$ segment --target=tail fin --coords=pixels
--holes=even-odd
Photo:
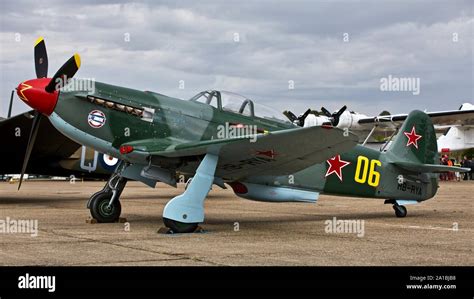
[[[408,115],[399,132],[390,146],[389,151],[396,157],[398,161],[412,162],[424,164],[439,164],[438,158],[439,160],[436,136],[434,127],[430,117],[422,111],[414,110]]]
[[[403,125],[389,149],[394,158],[393,164],[410,172],[417,173],[438,173],[452,171],[467,172],[471,169],[443,165],[439,165],[439,159],[436,136],[434,127],[430,117],[426,114],[417,110],[413,110],[408,116]]]

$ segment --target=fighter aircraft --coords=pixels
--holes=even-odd
[[[193,232],[204,219],[204,201],[213,183],[220,185],[228,183],[237,195],[249,199],[273,202],[316,202],[320,192],[350,196],[381,198],[392,204],[397,217],[404,217],[407,213],[404,204],[416,203],[433,197],[437,190],[437,172],[469,170],[464,168],[437,165],[438,157],[434,130],[430,118],[420,111],[413,111],[407,118],[390,151],[383,153],[359,146],[357,136],[329,125],[301,128],[285,120],[279,115],[249,99],[236,94],[220,91],[204,91],[185,101],[149,91],[142,91],[96,82],[94,92],[81,87],[83,79],[71,80],[81,65],[79,54],[74,54],[51,78],[47,78],[47,54],[44,40],[40,37],[35,45],[35,63],[37,78],[21,82],[17,89],[18,96],[36,112],[23,165],[24,171],[37,133],[38,124],[45,116],[62,133],[77,142],[118,158],[121,162],[102,190],[92,195],[88,203],[92,216],[100,222],[115,222],[121,214],[120,195],[129,178],[154,186],[158,180],[175,187],[178,172],[193,177],[187,189],[167,203],[163,211],[163,222],[172,232],[183,233]]]
[[[359,113],[347,110],[346,105],[339,110],[333,113],[322,107],[320,112],[313,111],[309,109],[298,117],[290,111],[283,111],[289,120],[298,125],[303,127],[314,126],[325,124],[331,124],[341,129],[348,129],[359,136],[359,142],[367,146],[378,148],[382,145],[382,149],[387,149],[386,142],[381,142],[373,137],[382,137],[382,139],[390,139],[389,137],[395,135],[405,119],[407,118],[408,114],[397,114],[393,115],[385,111],[377,116],[369,116]],[[427,112],[425,113],[430,116],[435,126],[436,131],[442,135],[438,139],[438,150],[443,153],[463,150],[474,148],[474,105],[467,103],[463,103],[458,110]]]

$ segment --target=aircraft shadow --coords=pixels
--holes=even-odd
[[[239,216],[230,218],[230,216],[226,217],[215,217],[211,216],[206,218],[203,225],[234,225],[235,222],[239,222],[240,226],[245,225],[253,226],[252,225],[257,226],[271,224],[284,224],[321,221],[332,220],[334,216],[339,220],[386,220],[393,219],[395,215],[390,211],[385,212],[369,213],[363,213],[352,214],[348,213],[332,214],[317,214],[311,215],[307,214],[301,215],[287,215],[283,216],[279,215],[272,215],[271,212],[263,218],[259,218],[255,215],[252,219],[244,216],[240,217]],[[130,222],[139,223],[152,223],[157,222],[162,223],[161,217],[161,209],[158,209],[158,214],[154,215],[128,214],[124,211],[124,215]],[[411,218],[416,218],[423,215],[410,215]]]
[[[0,197],[0,205],[5,204],[16,204],[20,203],[29,204],[36,204],[59,203],[62,201],[72,202],[75,201],[87,201],[89,198],[89,196],[79,197],[66,197],[63,195],[54,194],[47,198],[41,197],[42,198],[26,197],[15,197],[11,196],[5,197]],[[154,200],[158,199],[169,200],[175,196],[180,194],[172,195],[160,195],[159,193],[155,194],[136,197],[132,195],[126,195],[121,198],[121,201],[148,200]],[[220,198],[221,196],[210,195],[206,198],[209,199]]]
[[[0,197],[0,205],[17,204],[36,204],[61,203],[61,201],[73,202],[74,201],[85,201],[89,198],[66,198],[62,197],[38,198],[34,198],[30,197],[26,198],[14,197]]]

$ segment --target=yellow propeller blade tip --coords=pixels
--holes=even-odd
[[[81,59],[79,54],[75,53],[74,56],[75,61],[77,68],[80,68],[81,63]]]
[[[40,42],[44,40],[44,39],[41,35],[35,42],[34,46],[37,46]]]

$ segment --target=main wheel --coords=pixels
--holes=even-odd
[[[396,217],[402,218],[406,216],[407,215],[407,211],[406,207],[405,207],[401,205],[394,205],[393,208],[394,208]]]
[[[195,231],[198,226],[198,223],[185,223],[173,220],[167,218],[163,218],[164,225],[173,231],[173,233],[191,233]]]
[[[121,214],[121,205],[118,199],[114,200],[113,204],[109,207],[109,202],[112,196],[112,192],[104,192],[94,196],[91,200],[90,205],[90,212],[93,218],[97,220],[100,223],[107,223],[116,222],[119,218]]]

